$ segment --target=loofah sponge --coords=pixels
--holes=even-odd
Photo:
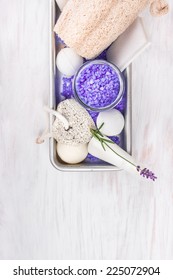
[[[168,13],[169,7],[166,1],[164,0],[150,0],[150,11],[153,16],[160,16],[164,15]]]
[[[151,14],[155,16],[162,15],[168,12],[168,6],[165,0],[160,0],[98,0],[69,0],[63,10],[62,14],[58,20],[54,30],[68,46],[72,48],[80,55],[88,59],[94,58],[100,54],[105,49],[121,34],[129,27],[137,17],[140,12],[148,5],[150,5]]]

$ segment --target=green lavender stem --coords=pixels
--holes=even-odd
[[[104,145],[108,147],[111,151],[121,158],[126,161],[130,164],[136,168],[137,168],[137,166],[124,157],[119,154],[112,149],[107,143],[116,144],[113,141],[105,139],[103,135],[100,131],[101,128],[103,127],[104,123],[97,129],[91,129],[91,132],[94,138],[98,140],[101,144],[103,149],[105,150],[105,149]]]

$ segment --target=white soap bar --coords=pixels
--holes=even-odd
[[[64,7],[68,1],[69,0],[56,0],[57,4],[61,11],[62,11]]]
[[[108,61],[114,64],[122,71],[124,71],[133,61],[138,56],[151,44],[148,40],[143,24],[142,19],[138,17],[130,27],[121,35],[118,38],[110,47],[107,52],[107,57]]]
[[[58,143],[57,146],[57,152],[60,158],[65,162],[71,164],[76,164],[81,162],[87,157],[88,151],[88,146],[87,144],[71,145]]]
[[[88,148],[88,152],[92,155],[119,168],[137,174],[136,165],[135,160],[125,151],[116,144],[107,143],[110,147],[109,149],[106,145],[104,150],[101,144],[97,139],[93,137],[89,143]],[[104,136],[105,139],[110,140],[109,138],[105,137]]]
[[[104,135],[111,136],[117,135],[121,133],[124,127],[124,118],[123,116],[118,110],[114,109],[113,110],[107,111],[106,111],[99,113],[97,120],[97,125],[98,129],[104,122],[104,124],[100,130]]]
[[[56,64],[59,71],[63,74],[67,76],[73,76],[78,70],[83,63],[83,58],[76,53],[73,49],[69,48],[64,48],[62,49],[61,49],[57,56],[56,60]]]

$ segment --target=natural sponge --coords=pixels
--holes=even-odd
[[[68,46],[72,48],[80,55],[88,59],[94,58],[110,45],[119,35],[125,31],[128,27],[137,17],[140,12],[148,5],[150,5],[152,15],[161,15],[167,13],[168,9],[168,6],[164,0],[116,0],[84,0],[86,1],[78,0],[69,0],[63,10],[63,11],[58,20],[54,30]]]

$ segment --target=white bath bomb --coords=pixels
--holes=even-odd
[[[63,74],[67,76],[73,76],[78,70],[83,63],[83,58],[76,53],[73,49],[69,48],[64,48],[62,49],[61,49],[57,56],[56,60],[56,64],[59,71]]]
[[[98,129],[104,122],[104,124],[100,131],[105,135],[108,136],[112,136],[117,135],[121,133],[124,127],[125,122],[124,119],[123,115],[117,110],[116,109],[112,109],[114,110],[106,111],[99,113],[97,120],[97,125]]]
[[[70,145],[58,143],[57,146],[57,152],[60,158],[65,162],[71,164],[76,164],[81,162],[87,157],[88,151],[88,145],[86,144],[80,144],[73,146],[75,145]]]

